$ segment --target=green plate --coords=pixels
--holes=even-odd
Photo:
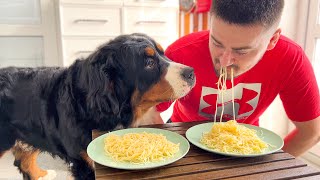
[[[186,155],[189,150],[190,145],[187,139],[180,135],[176,133],[171,131],[153,128],[132,128],[128,129],[124,129],[111,132],[100,136],[95,139],[89,144],[87,148],[87,152],[90,158],[96,162],[102,165],[110,167],[119,169],[132,170],[147,169],[154,168],[170,164],[180,159]],[[164,135],[170,141],[174,143],[180,143],[179,150],[174,156],[165,160],[160,161],[156,162],[152,162],[137,164],[126,162],[117,162],[107,155],[104,150],[104,138],[111,134],[122,135],[129,133],[141,133],[144,132]]]
[[[207,147],[207,146],[200,143],[200,137],[201,139],[203,133],[205,132],[209,132],[213,126],[213,122],[211,123],[206,123],[197,125],[192,127],[187,130],[186,135],[187,139],[193,144],[198,147],[204,150],[215,153],[228,156],[243,157],[251,157],[260,156],[273,153],[274,152],[279,150],[283,147],[284,143],[282,138],[280,136],[273,132],[264,128],[259,127],[251,125],[238,123],[248,128],[256,130],[257,132],[258,137],[268,144],[273,145],[268,147],[265,151],[260,154],[249,154],[245,155],[239,154],[227,153],[214,150]]]

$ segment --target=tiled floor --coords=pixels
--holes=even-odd
[[[38,158],[38,162],[39,166],[43,169],[51,169],[56,171],[57,175],[55,179],[56,180],[65,180],[68,178],[69,174],[67,166],[62,160],[57,158],[53,159],[50,155],[46,154],[41,154]],[[17,169],[13,164],[14,158],[11,152],[7,152],[0,160],[0,180],[22,180],[22,176]]]

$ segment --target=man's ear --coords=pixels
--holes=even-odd
[[[281,35],[281,30],[280,28],[276,30],[273,34],[271,38],[267,47],[267,50],[272,50],[276,45]]]

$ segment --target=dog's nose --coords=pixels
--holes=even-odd
[[[194,69],[190,67],[187,67],[183,69],[182,72],[182,76],[185,81],[187,81],[188,85],[193,86],[194,82],[195,82],[195,78]]]

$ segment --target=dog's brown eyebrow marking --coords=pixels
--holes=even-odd
[[[150,47],[146,47],[145,49],[146,55],[150,56],[154,56],[155,54],[155,50],[154,49]]]
[[[156,43],[156,47],[162,52],[164,52],[164,50],[160,44]]]

